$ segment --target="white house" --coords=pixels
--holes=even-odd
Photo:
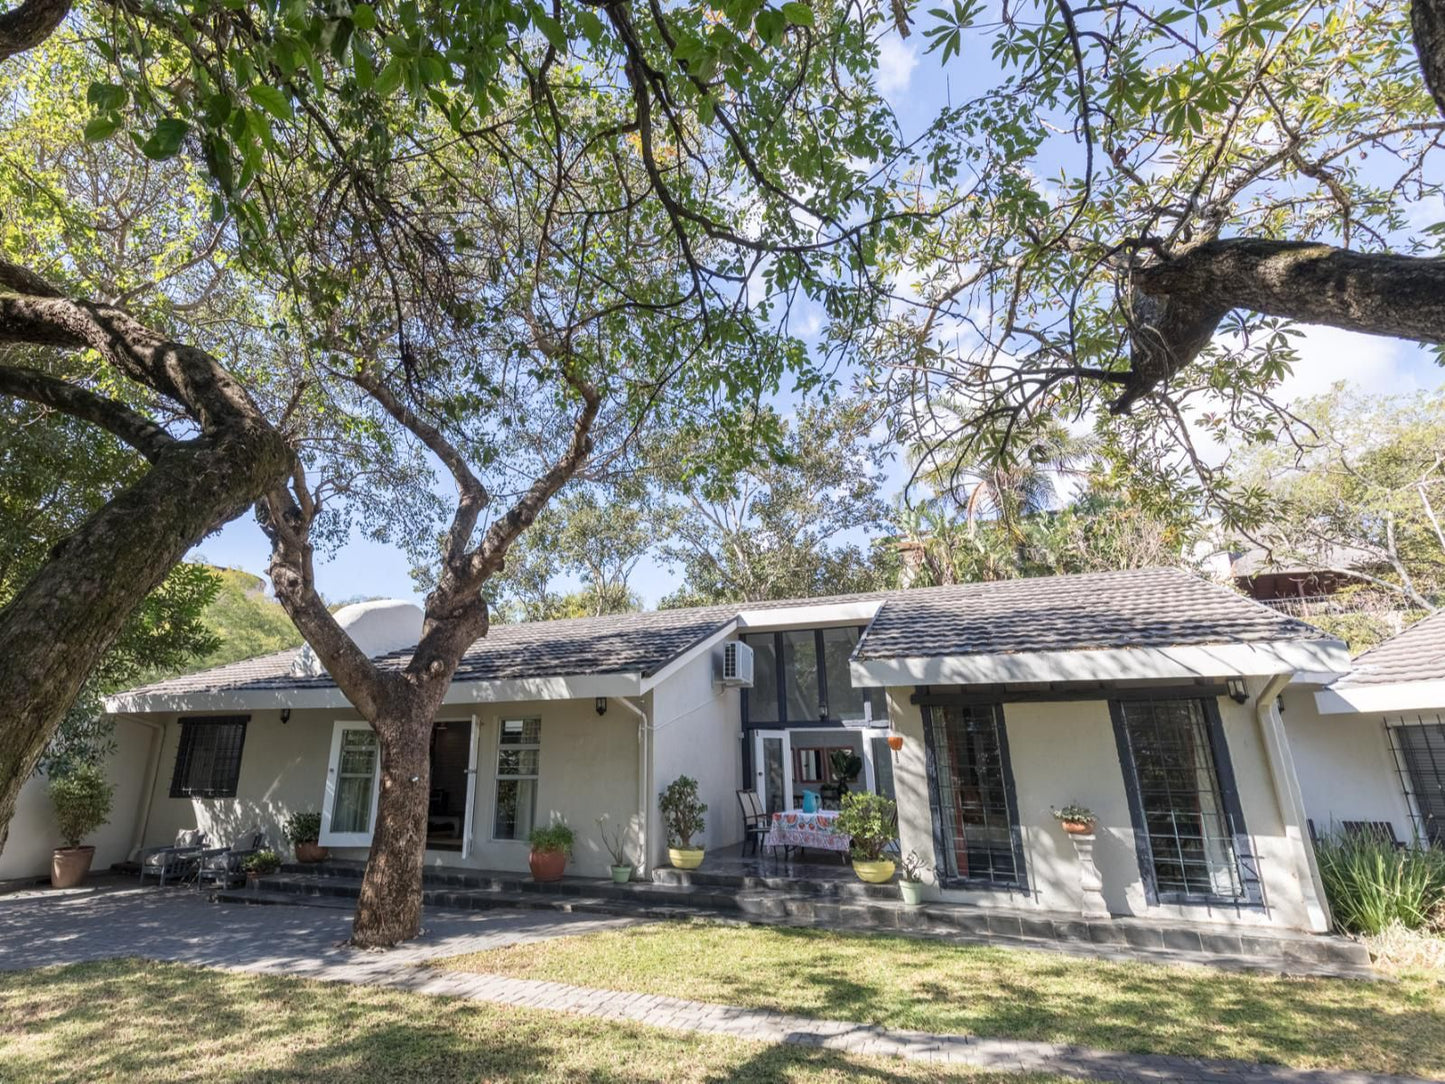
[[[602,813],[628,826],[641,874],[667,862],[656,793],[681,773],[697,778],[709,810],[705,844],[716,849],[743,839],[737,791],[755,789],[770,810],[789,810],[831,782],[830,751],[848,748],[863,760],[862,786],[897,797],[901,851],[917,851],[936,866],[934,893],[947,900],[1059,914],[1084,907],[1078,856],[1050,810],[1074,802],[1099,815],[1094,854],[1109,913],[1320,931],[1329,926],[1307,827],[1344,816],[1412,823],[1382,726],[1373,726],[1377,762],[1359,761],[1360,733],[1314,703],[1351,668],[1343,645],[1309,626],[1181,570],[1140,570],[498,626],[465,655],[434,728],[427,860],[437,865],[523,871],[530,826],[563,817],[579,831],[573,873],[604,876],[607,859],[590,827]],[[377,754],[372,733],[304,648],[137,688],[111,699],[121,750],[111,770],[125,789],[97,865],[197,826],[224,840],[255,823],[280,844],[280,822],[293,810],[320,810],[324,842],[341,856],[364,857],[374,819]],[[420,625],[416,609],[396,604],[342,612],[383,665],[402,666]],[[0,859],[0,878],[49,851],[38,802],[28,802]],[[751,650],[752,684],[719,682],[721,652],[732,641]],[[1341,773],[1374,802],[1343,807]]]

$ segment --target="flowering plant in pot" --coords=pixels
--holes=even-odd
[[[1059,809],[1053,809],[1052,814],[1060,823],[1065,832],[1072,834],[1087,834],[1093,832],[1097,821],[1097,815],[1089,808],[1075,803],[1071,803]]]
[[[529,865],[534,880],[538,882],[558,881],[562,878],[568,857],[572,854],[574,843],[574,831],[563,821],[558,820],[546,827],[534,828],[529,835],[530,846]]]
[[[932,866],[920,857],[916,851],[910,851],[902,860],[899,875],[900,895],[907,906],[918,906],[922,901],[924,886],[923,876],[932,871]]]
[[[94,854],[94,847],[81,842],[85,837],[108,821],[114,790],[99,767],[93,764],[80,764],[53,778],[48,787],[63,846],[53,850],[51,884],[58,888],[74,887],[82,882],[90,869]]]
[[[896,868],[893,861],[884,855],[896,838],[896,803],[884,796],[865,791],[843,794],[840,812],[834,824],[834,831],[850,836],[853,868],[860,879],[869,883],[885,883],[891,879]]]
[[[613,882],[617,884],[625,884],[631,879],[632,866],[628,858],[624,826],[610,826],[610,818],[606,815],[596,817],[595,822],[602,840],[611,860],[610,869]]]
[[[698,798],[698,781],[681,775],[659,794],[659,809],[667,835],[670,862],[677,869],[694,869],[701,865],[705,849],[693,845],[692,838],[705,830],[704,815],[709,807]]]
[[[319,836],[321,828],[321,813],[312,811],[292,813],[285,822],[284,829],[287,838],[293,845],[297,861],[305,863],[320,862],[329,856],[328,849],[319,845]]]
[[[282,864],[280,856],[270,849],[262,849],[246,857],[241,864],[249,882],[253,882],[263,876],[276,872]]]

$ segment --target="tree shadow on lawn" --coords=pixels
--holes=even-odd
[[[939,1077],[916,1066],[859,1059],[831,1051],[794,1046],[759,1046],[721,1037],[691,1036],[639,1025],[384,990],[119,959],[9,974],[0,979],[0,1054],[6,1082],[170,1081],[189,1080],[265,1082],[426,1082],[430,1084],[497,1079],[517,1082],[570,1080],[606,1082],[861,1081],[896,1084]]]

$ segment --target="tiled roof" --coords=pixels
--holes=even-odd
[[[878,601],[883,603],[857,650],[860,659],[1073,650],[1323,638],[1318,630],[1181,570],[1154,569],[983,583],[829,597],[740,604],[495,626],[464,655],[454,680],[462,682],[600,674],[653,673],[746,611]],[[299,676],[290,673],[298,648],[130,690],[131,695],[169,695],[201,691],[327,688],[335,685],[327,675]],[[411,656],[408,649],[379,657],[380,666],[402,668]]]
[[[1445,680],[1445,611],[1423,619],[1397,635],[1357,657],[1352,670],[1338,685],[1360,685]]]
[[[1193,574],[1177,569],[1146,569],[979,583],[893,593],[883,605],[858,649],[858,659],[922,657],[1256,642],[1326,638],[1320,631]]]

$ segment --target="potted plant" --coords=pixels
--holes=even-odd
[[[670,862],[676,869],[693,870],[702,864],[705,848],[693,846],[692,837],[704,831],[707,805],[698,799],[698,781],[684,775],[677,778],[659,795],[659,809],[667,835]]]
[[[571,855],[574,843],[574,832],[564,821],[556,820],[550,826],[533,829],[529,836],[530,845],[529,866],[534,880],[538,882],[555,882],[562,878],[568,857]]]
[[[902,899],[907,906],[917,906],[922,902],[924,886],[923,876],[931,871],[932,867],[914,851],[910,851],[902,860],[899,876],[899,886]]]
[[[261,877],[276,872],[282,865],[280,856],[272,850],[267,849],[257,851],[243,859],[241,865],[247,876],[248,883],[253,884]]]
[[[1097,820],[1096,814],[1089,808],[1075,803],[1071,803],[1059,809],[1052,809],[1053,815],[1059,822],[1066,833],[1078,835],[1093,833]]]
[[[67,888],[79,885],[88,874],[94,855],[94,846],[82,845],[82,839],[107,822],[113,798],[113,787],[106,779],[101,769],[93,764],[80,764],[53,778],[48,786],[63,846],[53,850],[51,880],[53,887]]]
[[[896,868],[893,861],[885,857],[885,852],[895,839],[896,825],[896,803],[886,797],[866,791],[842,796],[840,812],[834,824],[834,830],[851,837],[852,865],[858,877],[867,883],[885,883],[891,879]]]
[[[328,849],[318,844],[321,825],[321,814],[317,812],[294,812],[285,821],[284,830],[287,838],[293,845],[297,862],[314,863],[322,861],[329,857]]]
[[[596,824],[605,847],[611,858],[610,868],[612,879],[615,884],[627,884],[631,877],[632,867],[628,859],[625,838],[625,830],[622,826],[610,827],[608,816],[604,815],[596,818]]]
[[[837,784],[841,793],[847,793],[862,772],[864,766],[862,758],[849,749],[835,749],[830,755],[830,761]]]

